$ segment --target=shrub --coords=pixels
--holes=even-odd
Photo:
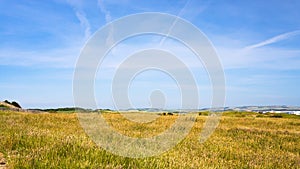
[[[18,108],[22,108],[17,102],[13,101],[12,103],[11,101],[11,105],[12,105]]]
[[[7,100],[3,101],[8,104],[12,104]]]
[[[209,112],[199,112],[198,115],[201,116],[208,116],[209,114]]]
[[[279,114],[275,114],[275,115],[269,117],[276,118],[282,118],[283,116]]]

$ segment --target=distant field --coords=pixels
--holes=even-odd
[[[225,112],[218,127],[211,137],[203,144],[199,144],[199,135],[206,118],[206,113],[202,113],[197,119],[196,123],[188,137],[171,150],[159,156],[150,158],[134,159],[117,156],[105,151],[94,144],[84,132],[79,123],[76,114],[72,113],[53,113],[33,114],[29,113],[0,110],[0,152],[5,156],[7,168],[285,168],[300,168],[300,116],[267,114]],[[104,113],[107,120],[122,133],[135,137],[145,137],[154,135],[162,131],[174,122],[176,115],[170,115],[162,116],[154,123],[134,125],[134,122],[129,122],[122,118],[119,114],[113,113]]]

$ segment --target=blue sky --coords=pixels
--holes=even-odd
[[[24,108],[45,107],[58,107],[73,106],[72,82],[75,65],[82,48],[90,36],[107,23],[126,15],[144,12],[161,12],[179,16],[194,24],[209,38],[217,51],[224,68],[226,83],[226,106],[255,105],[300,105],[300,9],[300,1],[296,0],[282,1],[278,0],[262,1],[227,1],[177,0],[147,1],[139,0],[93,0],[87,1],[73,0],[34,1],[22,0],[17,1],[7,0],[0,0],[0,100],[17,100]],[[136,107],[149,107],[148,91],[154,90],[150,86],[157,86],[164,91],[168,109],[178,107],[178,92],[174,86],[174,82],[167,75],[156,72],[147,72],[137,77],[133,82],[129,92]],[[109,70],[123,59],[116,57],[108,57],[97,76],[95,93],[100,107],[112,108],[111,92],[107,92],[113,72]],[[135,37],[118,46],[113,55],[120,55],[125,51],[129,53],[142,47],[150,47],[156,44],[161,37]],[[197,78],[201,105],[203,107],[209,106],[211,97],[208,77],[204,77],[205,71],[201,65],[191,69],[201,76]],[[180,44],[167,39],[164,45],[171,48]],[[186,50],[184,58],[188,63],[193,63]],[[178,46],[177,50],[185,51]]]

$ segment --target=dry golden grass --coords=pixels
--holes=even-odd
[[[198,116],[195,124],[188,136],[181,142],[171,150],[159,156],[147,158],[133,159],[114,155],[96,146],[84,132],[79,123],[76,114],[65,114],[61,113],[45,114],[36,114],[7,111],[0,111],[0,153],[3,153],[9,168],[300,168],[300,118],[271,118],[267,117],[259,118],[252,114],[244,117],[238,117],[232,114],[223,116],[219,126],[210,138],[203,144],[199,144],[199,135],[206,118],[206,116]],[[175,116],[161,116],[154,122],[139,124],[128,121],[118,114],[112,113],[103,114],[108,122],[117,130],[124,134],[135,137],[149,137],[162,132],[172,124],[177,117]]]

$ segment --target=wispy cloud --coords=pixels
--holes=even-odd
[[[254,50],[248,50],[236,48],[230,48],[222,46],[217,46],[219,56],[223,64],[225,70],[243,69],[247,68],[248,69],[255,69],[278,70],[299,70],[299,64],[300,60],[299,58],[300,54],[300,50],[293,49],[269,48],[258,48]]]
[[[82,11],[76,10],[76,15],[79,21],[80,21],[80,25],[85,29],[84,36],[85,34],[84,39],[85,40],[87,40],[91,35],[90,24],[88,20],[85,16],[85,15]]]
[[[105,15],[105,19],[106,23],[107,23],[111,22],[112,18],[109,10],[107,10],[104,4],[104,0],[98,0],[98,6],[103,14]],[[106,43],[109,45],[113,45],[114,41],[113,37],[114,31],[114,30],[113,26],[110,26],[110,29],[109,34],[106,40]]]
[[[27,51],[20,49],[12,49],[0,48],[0,66],[4,65],[15,66],[35,67],[54,68],[73,68],[75,64],[75,60],[74,57],[78,55],[78,52],[77,47],[71,47],[69,48],[61,48],[39,51]]]
[[[88,39],[91,35],[91,26],[89,22],[89,21],[85,15],[84,11],[81,9],[82,3],[81,1],[77,1],[67,0],[67,2],[68,2],[70,6],[72,6],[76,16],[79,21],[81,26],[84,30],[84,41]]]
[[[261,42],[255,44],[246,47],[244,48],[249,50],[261,47],[275,43],[283,40],[288,39],[294,36],[300,35],[300,30],[295,30],[297,31],[294,31],[282,34],[276,36]]]
[[[102,0],[98,0],[98,6],[103,14],[105,15],[106,22],[110,22],[111,21],[111,17],[110,13],[106,8],[104,4],[104,1]]]

